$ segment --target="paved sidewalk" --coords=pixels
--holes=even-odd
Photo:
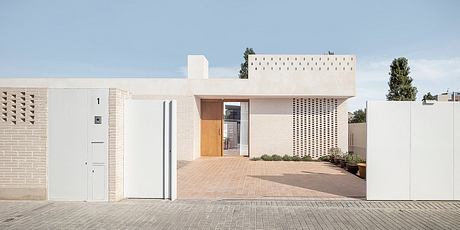
[[[35,202],[13,201],[0,201],[0,229],[458,229],[460,225],[460,202],[389,202],[343,201],[265,200],[179,200],[174,202],[158,200],[127,200],[122,202],[108,203],[62,202]]]
[[[294,198],[325,199],[360,199],[365,198],[365,180],[351,174],[339,167],[333,165],[327,162],[290,162],[278,161],[274,162],[262,161],[252,161],[247,158],[241,157],[210,157],[197,159],[178,169],[178,197],[182,199],[209,199],[232,198],[285,198],[290,199]]]

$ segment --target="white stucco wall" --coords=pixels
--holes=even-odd
[[[207,79],[208,77],[208,62],[205,56],[201,55],[188,55],[187,66],[187,78],[192,79]]]
[[[249,139],[250,157],[259,157],[264,154],[274,154],[283,155],[285,154],[292,155],[292,99],[250,99],[249,120],[249,125],[250,129],[249,134]]]
[[[338,117],[338,134],[337,132],[338,138],[338,146],[343,152],[347,151],[348,147],[348,112],[347,103],[346,99],[338,99],[337,115]]]

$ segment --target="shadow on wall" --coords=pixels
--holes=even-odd
[[[178,160],[177,163],[177,169],[179,169],[186,166],[187,165],[192,161],[180,160]]]
[[[284,174],[280,176],[264,176],[252,175],[251,177],[287,185],[293,186],[305,189],[312,190],[323,193],[352,198],[366,198],[366,182],[356,176],[352,175],[344,170],[333,166],[327,166],[334,169],[335,173],[320,173],[316,172],[302,171],[302,174]]]

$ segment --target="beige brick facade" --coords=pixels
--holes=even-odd
[[[47,89],[43,88],[0,88],[0,192],[0,199],[47,199],[47,154],[48,148],[47,144],[48,126]]]
[[[127,92],[119,89],[115,89],[111,88],[109,91],[109,138],[108,167],[108,177],[109,197],[109,201],[117,201],[123,199],[123,157],[124,147],[123,142],[124,136],[124,131],[123,127],[124,121],[124,101],[128,96]]]

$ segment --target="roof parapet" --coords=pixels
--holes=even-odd
[[[208,61],[204,55],[188,55],[187,62],[187,78],[190,79],[208,79]]]

